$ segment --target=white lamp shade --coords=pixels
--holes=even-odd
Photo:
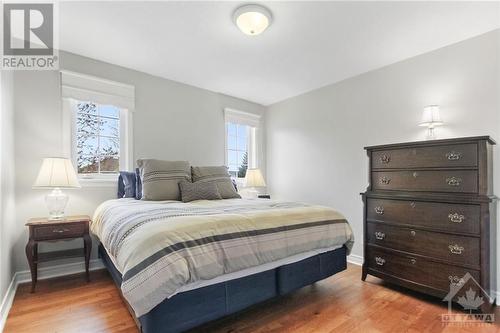
[[[33,188],[76,188],[80,187],[75,170],[70,159],[64,158],[44,158],[39,173],[33,186]]]
[[[266,185],[262,174],[260,170],[261,169],[247,169],[245,178],[247,187],[265,187]]]
[[[421,124],[420,122],[419,126],[433,127],[438,126],[443,124],[443,122],[440,115],[440,109],[438,105],[431,105],[424,107]]]
[[[248,35],[253,36],[258,35],[264,31],[271,23],[272,17],[271,12],[267,9],[261,6],[257,5],[246,5],[237,9],[234,14],[234,19],[235,23],[242,32]]]

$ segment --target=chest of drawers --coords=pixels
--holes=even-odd
[[[366,147],[369,160],[369,185],[366,192],[362,194],[364,203],[364,260],[362,277],[364,281],[369,274],[411,289],[439,297],[449,297],[450,287],[464,285],[464,278],[468,275],[467,289],[471,287],[486,300],[479,310],[488,311],[493,301],[490,297],[496,288],[496,199],[492,192],[492,147],[495,143],[490,137],[476,137],[426,141]],[[451,296],[456,301],[460,294]]]

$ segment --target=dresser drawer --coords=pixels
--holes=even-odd
[[[480,205],[454,204],[431,202],[381,199],[375,199],[367,198],[367,220],[372,221],[380,221],[388,223],[401,224],[410,224],[419,227],[425,227],[437,230],[457,232],[473,234],[479,234],[480,230]]]
[[[410,148],[405,148],[377,151],[372,151],[372,168],[394,168],[449,167],[476,167],[478,158],[476,144],[458,144],[454,145],[448,145]]]
[[[398,278],[403,279],[429,287],[440,290],[446,293],[450,292],[450,281],[458,282],[466,273],[470,273],[476,281],[480,281],[480,276],[479,271],[464,268],[435,262],[417,257],[371,246],[367,247],[367,267]]]
[[[452,235],[415,229],[392,226],[376,223],[367,223],[367,239],[368,243],[403,251],[428,256],[434,258],[446,260],[459,265],[479,266],[480,260],[480,241],[479,237],[472,237]]]
[[[373,190],[388,190],[442,192],[465,193],[478,193],[478,176],[476,171],[466,170],[444,170],[442,171],[380,171],[372,172],[372,186]]]
[[[72,223],[68,224],[64,224],[41,226],[36,226],[33,230],[34,240],[47,240],[54,239],[80,237],[84,235],[85,231],[85,225],[81,223]]]

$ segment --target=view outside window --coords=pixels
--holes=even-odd
[[[120,143],[120,109],[114,106],[108,105],[101,105],[91,102],[76,102],[76,157],[77,169],[79,174],[102,174],[117,173],[120,169],[119,165]]]
[[[248,167],[248,147],[250,128],[250,126],[238,124],[227,122],[227,157],[229,172],[234,178],[244,178]]]

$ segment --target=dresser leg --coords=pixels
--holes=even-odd
[[[36,242],[32,239],[30,239],[27,244],[25,249],[27,258],[29,264],[32,282],[31,285],[31,293],[34,293],[37,280],[37,266],[35,260],[35,249],[37,246]]]
[[[363,265],[362,269],[362,273],[361,280],[364,281],[366,280],[367,275],[367,271],[364,265]]]
[[[85,260],[85,264],[86,276],[87,282],[90,282],[90,278],[89,267],[90,257],[92,246],[92,241],[90,235],[86,234],[83,238],[84,238],[84,244]]]

